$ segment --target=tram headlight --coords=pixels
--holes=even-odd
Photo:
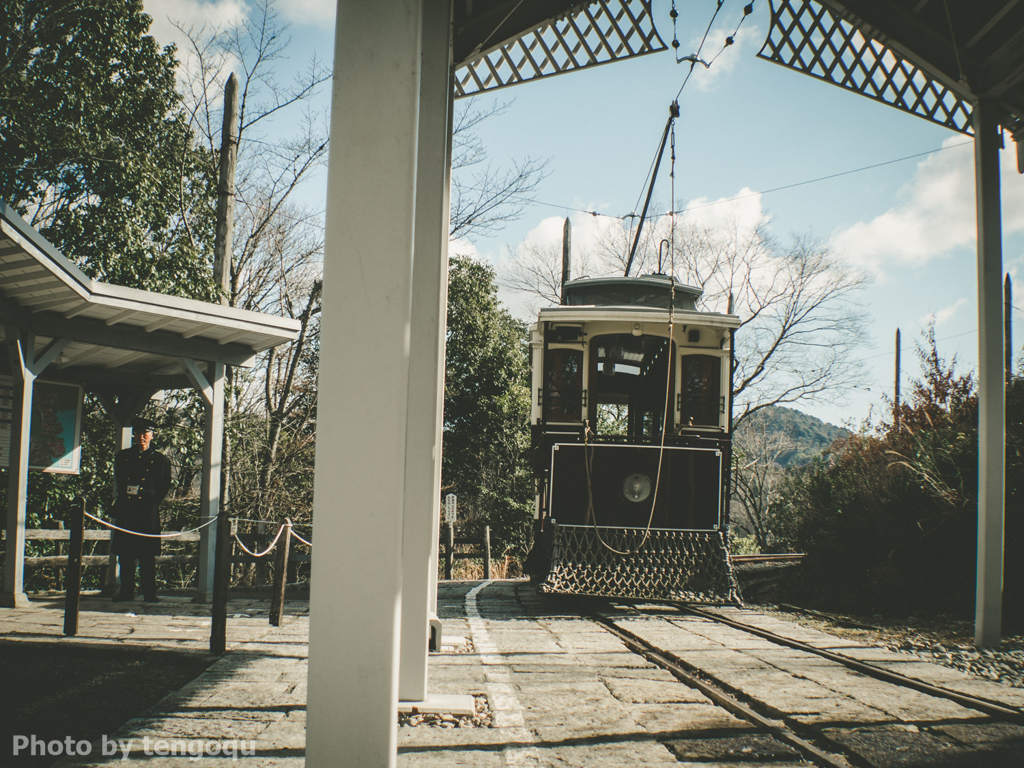
[[[622,486],[624,495],[627,500],[638,503],[643,501],[649,497],[651,490],[651,483],[648,477],[639,473],[635,473],[626,478]]]

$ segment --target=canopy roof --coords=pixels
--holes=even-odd
[[[13,325],[34,334],[37,351],[58,338],[69,342],[46,371],[46,378],[72,381],[90,386],[138,386],[156,389],[189,387],[188,361],[219,362],[250,367],[259,352],[297,338],[299,321],[175,296],[117,286],[91,280],[4,203],[0,201],[0,341],[7,341]]]
[[[979,98],[989,99],[1000,107],[999,121],[1019,138],[1024,137],[1024,3],[1014,0],[798,0],[771,0],[772,20],[768,38],[760,56],[878,100],[964,133],[971,133],[970,112]]]

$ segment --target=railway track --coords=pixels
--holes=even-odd
[[[619,638],[627,647],[661,667],[737,717],[752,724],[760,732],[796,751],[811,764],[831,768],[910,766],[1024,766],[1024,710],[993,698],[917,679],[874,664],[737,619],[725,609],[703,609],[675,603],[625,604],[608,602],[589,616]],[[1002,743],[994,745],[990,737],[995,731],[1004,734]]]

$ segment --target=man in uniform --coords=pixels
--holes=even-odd
[[[156,423],[148,419],[138,418],[132,420],[133,446],[117,453],[114,464],[115,496],[112,510],[117,526],[149,536],[139,536],[115,530],[112,537],[112,551],[118,556],[121,584],[119,593],[114,597],[113,601],[132,601],[135,596],[135,570],[138,562],[142,590],[145,602],[158,602],[155,575],[155,559],[161,548],[159,505],[168,492],[171,484],[171,469],[169,459],[157,451],[152,444]]]

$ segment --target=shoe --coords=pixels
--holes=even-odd
[[[112,598],[112,602],[130,602],[134,601],[134,595],[130,595],[119,593]]]
[[[143,603],[156,603],[160,602],[160,598],[154,594],[152,595],[148,595],[144,596]]]

